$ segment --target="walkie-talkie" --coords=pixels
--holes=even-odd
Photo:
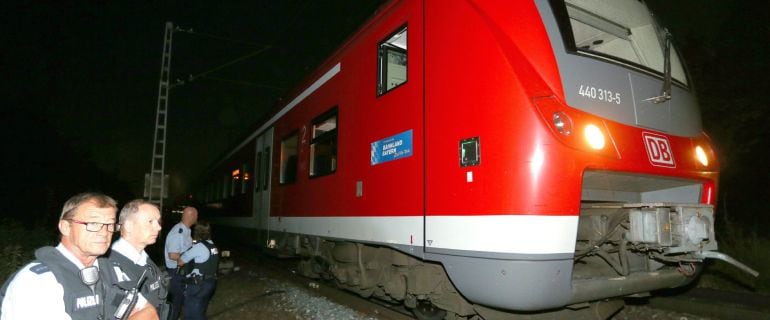
[[[138,280],[136,286],[130,289],[119,305],[116,311],[113,316],[113,319],[120,320],[124,320],[128,319],[130,312],[135,306],[138,300],[138,294],[139,289],[146,278],[145,277],[147,270],[145,269]]]

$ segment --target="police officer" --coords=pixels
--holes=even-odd
[[[184,283],[186,284],[185,290],[184,315],[184,320],[207,320],[206,311],[210,300],[216,286],[216,277],[219,260],[219,252],[211,238],[209,222],[201,221],[195,225],[193,232],[193,240],[195,243],[191,248],[182,254],[181,259],[184,267],[185,279]]]
[[[172,307],[170,320],[177,320],[184,302],[184,293],[182,284],[183,276],[177,271],[182,253],[189,249],[192,245],[191,227],[197,222],[198,214],[197,210],[193,207],[186,207],[183,209],[181,221],[172,227],[169,232],[166,239],[164,251],[165,263],[168,271],[171,276],[170,291]]]
[[[148,256],[144,249],[148,246],[155,243],[161,230],[161,217],[158,207],[154,204],[142,199],[138,199],[128,202],[119,213],[120,237],[112,246],[108,257],[123,287],[131,287],[136,285],[144,273],[145,279],[141,284],[139,291],[146,300],[156,308],[160,319],[166,320],[170,308],[166,302],[166,297],[168,293],[168,274],[164,268],[160,269]]]
[[[112,235],[115,230],[116,202],[108,196],[98,193],[84,193],[73,196],[65,203],[58,224],[61,236],[59,245],[55,247],[42,247],[35,251],[36,260],[21,268],[6,285],[2,301],[1,320],[20,319],[104,319],[111,318],[115,310],[108,300],[114,300],[114,273],[110,273],[109,262],[103,258],[96,259],[107,251]],[[131,319],[158,319],[157,314],[152,305],[139,303],[131,311]]]

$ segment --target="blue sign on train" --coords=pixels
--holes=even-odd
[[[402,158],[408,157],[412,155],[412,146],[413,138],[412,129],[406,131],[371,143],[371,165],[375,165],[390,161],[396,160]]]

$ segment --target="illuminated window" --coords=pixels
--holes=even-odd
[[[252,172],[251,171],[251,167],[249,163],[245,163],[242,165],[241,176],[242,174],[241,194],[245,194],[250,188],[253,182]]]
[[[296,132],[283,139],[281,143],[281,161],[280,184],[286,184],[296,182],[297,165],[298,161],[297,157],[298,141],[298,136]]]
[[[395,33],[386,40],[379,44],[378,53],[378,81],[377,94],[381,95],[401,85],[407,81],[407,29],[405,25],[404,27]]]
[[[234,196],[235,194],[240,193],[241,183],[241,171],[240,169],[236,169],[231,171],[231,177],[230,196]]]
[[[312,141],[310,147],[310,176],[313,177],[327,175],[335,172],[337,163],[337,120],[338,112],[336,107],[320,116],[313,121],[312,130]]]

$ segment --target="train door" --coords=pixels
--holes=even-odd
[[[504,156],[511,154],[509,145],[516,144],[504,142],[506,132],[499,123],[508,123],[500,109],[506,102],[504,95],[513,90],[504,89],[502,72],[511,68],[500,57],[499,53],[502,48],[490,40],[490,34],[479,5],[465,2],[453,2],[449,5],[439,1],[425,1],[425,8],[425,56],[424,80],[426,149],[425,154],[425,251],[431,253],[446,253],[448,249],[477,249],[476,244],[491,238],[485,231],[492,230],[477,227],[476,223],[491,221],[477,218],[472,216],[495,211],[487,208],[506,199],[495,202],[489,200],[492,195],[502,194],[501,187],[508,185],[504,178],[512,170],[491,170],[492,165],[503,162]],[[458,45],[467,42],[473,45]]]
[[[257,173],[254,185],[253,216],[255,217],[258,231],[258,243],[261,245],[266,245],[269,234],[268,224],[270,204],[270,180],[273,139],[273,128],[271,127],[256,138],[256,151],[255,168]]]

